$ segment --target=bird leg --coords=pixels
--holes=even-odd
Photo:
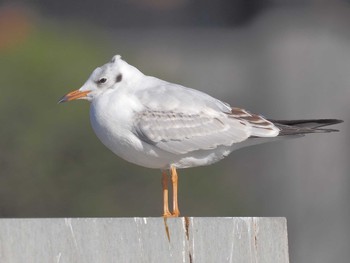
[[[171,166],[171,176],[173,191],[173,209],[172,216],[177,217],[181,214],[180,213],[178,206],[178,174],[177,176],[176,168],[173,166]]]
[[[172,216],[172,215],[169,210],[168,195],[168,176],[166,170],[162,171],[162,178],[161,183],[162,181],[163,197],[163,216],[164,218]]]

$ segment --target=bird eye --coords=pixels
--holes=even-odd
[[[98,84],[102,84],[106,82],[107,80],[107,78],[101,78],[98,80]]]

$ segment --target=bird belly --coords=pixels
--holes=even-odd
[[[174,166],[178,168],[186,168],[209,165],[217,162],[221,160],[231,153],[232,150],[227,146],[218,146],[217,148],[208,150],[199,150],[190,152],[186,154],[184,154],[178,157],[173,163]]]

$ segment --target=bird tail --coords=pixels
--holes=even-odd
[[[310,119],[306,120],[268,120],[270,121],[281,130],[278,136],[299,135],[303,135],[311,133],[320,133],[336,132],[340,131],[335,129],[323,128],[323,127],[340,123],[344,122],[342,121],[344,120],[332,119]]]

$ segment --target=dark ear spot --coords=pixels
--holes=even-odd
[[[122,74],[118,74],[116,78],[116,82],[120,82],[122,79]]]

